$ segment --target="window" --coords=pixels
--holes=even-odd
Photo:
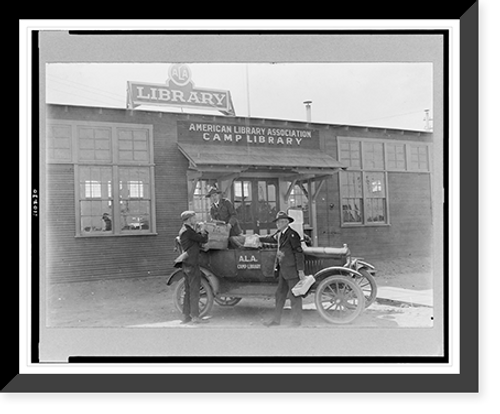
[[[147,125],[98,123],[82,121],[62,121],[49,121],[47,128],[47,162],[60,163],[71,163],[75,165],[75,202],[76,232],[77,236],[109,236],[131,234],[155,233],[154,206],[154,169],[152,149],[152,127]]]
[[[72,156],[72,129],[70,125],[49,125],[47,136],[47,156],[49,162],[71,162]]]
[[[277,184],[273,182],[263,180],[259,180],[257,183],[258,198],[257,199],[257,212],[256,212],[258,223],[259,231],[262,230],[261,234],[266,234],[265,230],[267,230],[272,224],[278,211],[277,208],[278,201],[277,200]]]
[[[363,169],[384,169],[384,151],[382,143],[377,143],[363,142]]]
[[[387,170],[406,170],[406,161],[405,144],[386,144],[387,164]]]
[[[309,209],[309,203],[307,191],[303,184],[295,184],[290,193],[288,200],[288,208],[302,209],[303,213],[304,224],[308,225],[310,224]]]
[[[112,231],[113,215],[112,176],[112,167],[96,167],[86,166],[79,169],[79,188],[80,186],[79,209],[80,223],[81,233],[87,235]]]
[[[343,172],[341,176],[342,212],[342,219],[343,223],[350,223],[363,224],[363,202],[362,179],[362,172]]]
[[[149,168],[140,168],[129,167],[118,169],[119,173],[120,207],[120,232],[136,232],[142,230],[149,230],[150,226],[150,213],[151,209],[150,186],[150,179]]]
[[[210,221],[210,211],[211,203],[210,198],[206,197],[210,187],[210,184],[208,180],[198,180],[195,187],[193,197],[193,209],[197,214],[198,219],[201,221]]]
[[[341,184],[342,212],[342,224],[385,224],[388,222],[387,218],[386,187],[386,172],[347,171],[343,171],[340,176]]]
[[[249,180],[235,180],[233,183],[233,202],[237,217],[238,220],[243,230],[249,234],[253,234],[256,210],[253,204],[253,186],[254,182]]]
[[[427,146],[410,145],[410,162],[409,162],[411,170],[420,171],[429,171],[429,161],[428,157]]]
[[[129,162],[147,162],[150,158],[149,154],[148,131],[144,129],[130,129],[118,128],[118,153],[120,161]]]
[[[367,223],[387,223],[386,212],[386,198],[385,173],[377,172],[364,172],[365,194],[365,219]]]
[[[361,143],[358,141],[341,141],[339,147],[340,145],[340,160],[346,165],[353,168],[361,168],[361,146],[360,148]]]
[[[338,137],[338,156],[340,161],[348,167],[347,171],[341,171],[339,175],[341,196],[341,221],[343,225],[373,225],[389,223],[388,206],[387,173],[393,171],[416,172],[430,172],[430,144],[424,143],[413,143],[393,140],[379,141],[366,138],[359,139]]]
[[[79,161],[88,161],[111,162],[111,128],[109,127],[104,128],[94,127],[87,127],[79,126],[77,129]]]

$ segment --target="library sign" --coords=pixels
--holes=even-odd
[[[156,84],[128,81],[127,90],[127,108],[132,109],[141,105],[156,105],[165,106],[188,107],[202,109],[210,109],[219,111],[226,115],[235,115],[232,99],[229,91],[200,88],[195,88],[194,84],[191,78],[191,72],[188,66],[184,64],[172,64],[169,69],[169,77],[165,84]]]
[[[286,127],[265,126],[263,125],[255,126],[243,124],[235,124],[182,121],[177,121],[178,134],[180,142],[193,144],[216,145],[251,146],[259,146],[285,148],[319,148],[319,131],[313,129]]]

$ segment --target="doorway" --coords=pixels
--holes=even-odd
[[[241,228],[245,234],[270,234],[276,230],[276,224],[273,222],[279,209],[278,183],[278,179],[260,178],[240,178],[233,181],[232,201],[234,205]]]

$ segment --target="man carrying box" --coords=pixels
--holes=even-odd
[[[197,222],[195,211],[184,211],[181,215],[181,219],[183,223],[179,236],[180,243],[183,253],[180,257],[182,257],[182,269],[184,274],[185,292],[183,304],[183,324],[191,322],[196,324],[209,322],[200,318],[199,302],[201,282],[201,272],[199,264],[200,246],[208,241],[208,234],[203,231],[200,234],[193,229]]]

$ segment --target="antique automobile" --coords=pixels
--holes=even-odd
[[[361,259],[352,257],[347,244],[340,248],[328,247],[310,247],[304,239],[302,244],[305,260],[305,274],[314,276],[315,281],[303,297],[314,294],[315,307],[323,319],[333,324],[346,324],[351,322],[376,300],[377,288],[374,278],[375,268]],[[277,282],[274,273],[276,245],[267,245],[247,247],[243,244],[238,243],[230,248],[222,250],[209,250],[201,253],[200,265],[202,273],[202,279],[200,295],[200,310],[201,316],[207,315],[212,309],[214,302],[221,306],[233,306],[239,303],[242,298],[274,298]],[[182,269],[178,269],[169,276],[167,284],[174,287],[174,295],[176,308],[181,312],[184,293],[184,281]]]

